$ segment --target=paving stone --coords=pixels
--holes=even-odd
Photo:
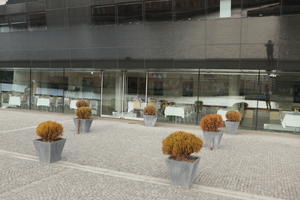
[[[190,132],[202,137],[202,133],[198,126],[183,126],[160,124],[156,127],[144,127],[142,123],[123,120],[101,119],[95,119],[90,133],[78,135],[72,121],[73,116],[61,114],[17,111],[6,110],[0,110],[0,124],[2,128],[0,132],[0,150],[16,152],[35,156],[32,141],[35,137],[34,128],[38,123],[49,119],[64,122],[64,136],[67,140],[63,155],[63,161],[140,175],[168,179],[166,167],[164,161],[166,156],[161,153],[161,141],[169,134],[177,130],[182,130]],[[221,188],[232,191],[237,191],[277,198],[296,200],[300,195],[300,136],[282,133],[272,133],[257,131],[239,130],[239,135],[232,135],[224,134],[220,149],[212,151],[204,147],[198,154],[201,158],[195,184],[217,188]],[[155,192],[162,190],[150,187],[146,184],[150,192],[153,188],[154,195],[148,199],[159,199]],[[11,161],[16,166],[12,170],[18,172],[19,165],[17,161]],[[55,173],[57,169],[52,169],[51,175]],[[105,178],[98,177],[101,182]],[[26,167],[24,171],[31,172]],[[90,184],[87,178],[85,184]],[[8,189],[1,191],[11,190],[10,185]],[[21,128],[25,130],[12,130]],[[47,194],[47,190],[41,192]],[[67,199],[72,197],[63,196]],[[14,179],[19,176],[12,176]],[[171,198],[167,195],[166,199]],[[15,197],[20,198],[25,196]],[[135,183],[128,183],[130,185]]]

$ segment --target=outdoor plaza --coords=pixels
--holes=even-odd
[[[229,200],[233,199],[248,200],[277,200],[281,199],[296,200],[300,198],[300,135],[291,133],[256,131],[239,129],[237,135],[227,134],[225,130],[220,148],[212,150],[204,146],[196,155],[200,156],[200,160],[193,186],[189,188],[172,185],[169,179],[165,161],[167,156],[162,153],[162,140],[167,136],[175,131],[182,130],[203,138],[202,132],[199,126],[177,124],[159,123],[154,127],[145,127],[142,121],[127,120],[95,117],[90,132],[78,134],[73,122],[74,114],[52,113],[35,111],[10,109],[0,109],[0,200],[49,200],[57,199],[66,200],[70,199],[94,200],[141,199],[146,200],[155,199],[190,200],[194,199],[209,200]],[[52,120],[60,123],[64,126],[63,138],[67,138],[61,161],[50,164],[40,162],[37,156],[32,142],[36,137],[35,130],[38,124],[48,120]]]

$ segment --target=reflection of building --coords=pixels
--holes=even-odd
[[[265,0],[258,1],[248,0],[131,0],[107,1],[45,0],[41,1],[9,0],[6,5],[0,6],[0,72],[1,106],[44,110],[58,112],[72,112],[74,102],[79,98],[89,99],[94,115],[134,118],[141,118],[143,106],[150,102],[154,103],[160,110],[159,117],[161,121],[196,124],[199,117],[207,113],[215,113],[222,109],[239,109],[244,115],[242,127],[254,129],[259,128],[278,129],[283,111],[291,111],[298,106],[299,64],[300,29],[299,22],[299,2],[293,1]],[[266,109],[265,97],[267,84],[271,86],[270,97],[271,109]],[[164,109],[169,106],[168,113],[174,113],[171,117],[164,116]],[[202,101],[201,109],[195,104]],[[272,45],[266,46],[267,41],[272,41]]]

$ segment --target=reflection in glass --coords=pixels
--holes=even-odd
[[[103,6],[93,6],[92,9],[92,20],[93,24],[97,25],[114,24],[115,24],[116,19],[115,15],[117,14],[115,13],[116,7],[113,5],[107,5]]]
[[[158,119],[159,121],[180,123],[195,124],[198,122],[197,117],[200,119],[199,112],[201,116],[201,110],[197,103],[198,87],[197,80],[198,82],[198,71],[194,72],[186,72],[182,73],[168,72],[153,72],[149,73],[148,84],[148,103],[153,103],[158,110]]]
[[[205,17],[205,0],[176,0],[175,10],[176,12],[176,20],[189,20],[201,18]]]
[[[285,0],[283,1],[282,2],[282,14],[285,15],[300,14],[300,1],[298,0]]]
[[[93,115],[100,115],[101,87],[101,71],[94,69],[65,69],[65,81],[67,85],[64,92],[64,112],[70,113],[74,113],[76,106],[76,102],[79,100],[86,100],[89,104]]]
[[[243,7],[242,16],[245,17],[255,17],[274,16],[279,16],[280,14],[281,0],[267,0],[259,1],[247,0],[243,0]]]
[[[45,29],[47,24],[46,21],[46,17],[45,13],[33,13],[35,14],[30,14],[29,17],[29,26],[31,30],[38,29]]]
[[[0,69],[0,94],[1,102],[0,100],[1,107],[10,108],[16,108],[29,109],[30,95],[30,70],[28,69],[15,69],[9,68],[11,69]]]
[[[123,101],[122,103],[123,95],[123,81],[124,83],[123,76],[123,72],[119,71],[104,71],[103,74],[103,94],[102,99],[103,97],[102,104],[102,115],[108,115],[116,117],[121,117],[122,115],[122,107]]]
[[[142,21],[143,16],[142,15],[142,3],[131,3],[129,4],[124,4],[118,5],[118,23],[121,24],[131,24],[135,22]]]
[[[158,1],[152,0],[146,0],[145,5],[145,17],[147,21],[172,21],[173,16],[172,7],[172,0],[162,0]]]
[[[300,125],[297,121],[300,117],[300,74],[295,72],[291,73],[289,72],[271,71],[261,71],[261,85],[259,94],[260,100],[266,103],[262,103],[263,109],[259,109],[258,118],[258,128],[261,129],[276,131],[288,131],[292,132],[300,130]]]
[[[259,75],[257,71],[250,71],[228,70],[204,70],[204,69],[200,71],[200,94],[199,101],[203,101],[203,113],[206,114],[219,113],[223,118],[223,120],[227,120],[225,116],[228,110],[237,110],[241,113],[243,118],[241,122],[241,127],[248,128],[255,128],[255,122],[256,124],[255,116],[257,104],[258,81],[258,75]],[[259,108],[265,108],[264,102],[259,102]]]
[[[66,88],[66,83],[63,74],[63,69],[57,68],[50,69],[44,68],[38,68],[36,69],[32,69],[31,78],[31,92],[32,90],[31,107],[33,109],[42,111],[59,112],[63,112],[63,108],[64,104],[63,101],[64,91]]]
[[[123,116],[129,118],[142,118],[143,116],[143,110],[146,105],[146,96],[145,98],[146,92],[146,73],[144,72],[140,72],[128,71],[130,72],[126,72],[125,85],[124,90],[125,88],[124,108],[124,112]]]

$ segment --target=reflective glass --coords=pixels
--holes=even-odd
[[[158,120],[164,122],[195,124],[198,122],[197,115],[200,108],[197,103],[198,89],[198,71],[176,73],[176,72],[158,72],[150,72],[148,76],[148,103],[153,103],[156,107],[158,111]]]
[[[33,68],[31,71],[31,90],[32,94],[31,101],[31,108],[36,110],[54,112],[63,112],[64,106],[64,91],[67,85],[63,75],[63,69],[57,68]]]
[[[29,109],[30,97],[30,70],[28,69],[7,68],[7,69],[2,68],[1,70],[0,68],[0,95],[1,101],[0,101],[2,109],[3,108],[10,108]]]
[[[76,109],[76,102],[79,100],[86,100],[89,104],[93,115],[100,115],[101,97],[101,87],[102,83],[101,81],[102,76],[100,71],[96,69],[82,68],[83,69],[77,68],[79,69],[66,69],[64,74],[64,78],[66,82],[67,86],[65,87],[64,94],[64,112],[70,113],[74,113]]]

